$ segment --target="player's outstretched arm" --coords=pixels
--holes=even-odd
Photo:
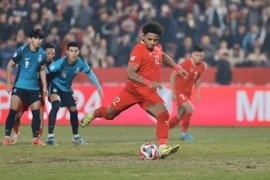
[[[97,89],[99,94],[100,98],[104,98],[104,95],[102,89],[98,80],[96,76],[92,70],[90,68],[89,72],[85,73],[87,74],[89,78]]]
[[[11,78],[12,73],[13,69],[13,67],[14,67],[16,63],[11,59],[8,64],[7,67],[7,77],[6,75],[7,83],[7,88],[6,89],[9,94],[10,92],[12,87]]]
[[[178,73],[179,74],[185,78],[187,78],[188,74],[188,72],[180,66],[175,63],[167,54],[163,52],[162,59],[163,57],[163,63],[170,67],[174,68]]]
[[[174,71],[171,73],[170,80],[170,81],[172,92],[172,100],[175,101],[176,99],[176,92],[175,81],[177,73]]]
[[[40,77],[42,84],[43,89],[43,93],[46,97],[48,95],[47,84],[46,75],[45,68],[46,70],[46,65],[41,65],[40,67],[39,74],[40,72]]]
[[[196,81],[194,85],[195,87],[196,96],[197,102],[200,102],[200,76]]]
[[[148,86],[150,88],[160,88],[161,90],[162,86],[157,82],[153,81],[152,82],[148,80],[143,78],[139,75],[138,75],[137,71],[139,67],[139,66],[131,64],[128,64],[127,69],[127,78],[130,80],[140,84],[144,84]]]

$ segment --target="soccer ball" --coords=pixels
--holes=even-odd
[[[158,149],[156,145],[150,142],[146,143],[142,145],[141,146],[139,151],[139,155],[142,159],[147,160],[153,160],[157,159],[158,155]]]

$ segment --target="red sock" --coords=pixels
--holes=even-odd
[[[178,125],[181,120],[182,119],[180,119],[176,116],[174,117],[170,120],[169,121],[169,129],[171,129]]]
[[[167,111],[165,111],[161,113],[156,117],[157,121],[156,134],[158,141],[158,145],[167,145],[167,142],[169,134],[169,128],[168,124],[169,114]]]
[[[19,125],[14,125],[14,127],[13,128],[15,133],[18,134],[19,132]]]
[[[43,132],[43,128],[40,128],[38,134],[38,138],[41,138]]]
[[[108,118],[107,109],[106,107],[105,107],[100,107],[94,111],[93,116],[96,117],[101,118],[102,117],[106,119],[110,119]]]
[[[183,117],[182,132],[183,133],[187,133],[187,132],[189,125],[190,120],[192,115],[192,113],[188,113],[186,112]]]

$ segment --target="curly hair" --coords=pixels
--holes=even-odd
[[[151,21],[153,22],[148,22],[144,24],[142,28],[142,32],[145,34],[150,33],[158,34],[160,37],[164,32],[164,28],[159,23],[155,22]]]

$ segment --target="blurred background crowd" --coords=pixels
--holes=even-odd
[[[152,20],[157,21],[165,27],[165,34],[160,38],[160,42],[163,46],[165,52],[177,62],[184,58],[189,57],[192,46],[200,43],[205,49],[205,60],[209,66],[221,68],[226,70],[231,67],[270,67],[270,0],[1,0],[0,7],[0,60],[1,68],[5,69],[8,62],[18,47],[27,42],[27,35],[32,28],[41,28],[45,34],[44,43],[53,43],[56,47],[56,59],[65,54],[67,44],[72,41],[78,42],[81,52],[81,56],[94,68],[117,67],[126,66],[129,58],[129,54],[135,44],[140,41],[141,35],[141,26],[146,22]]]

